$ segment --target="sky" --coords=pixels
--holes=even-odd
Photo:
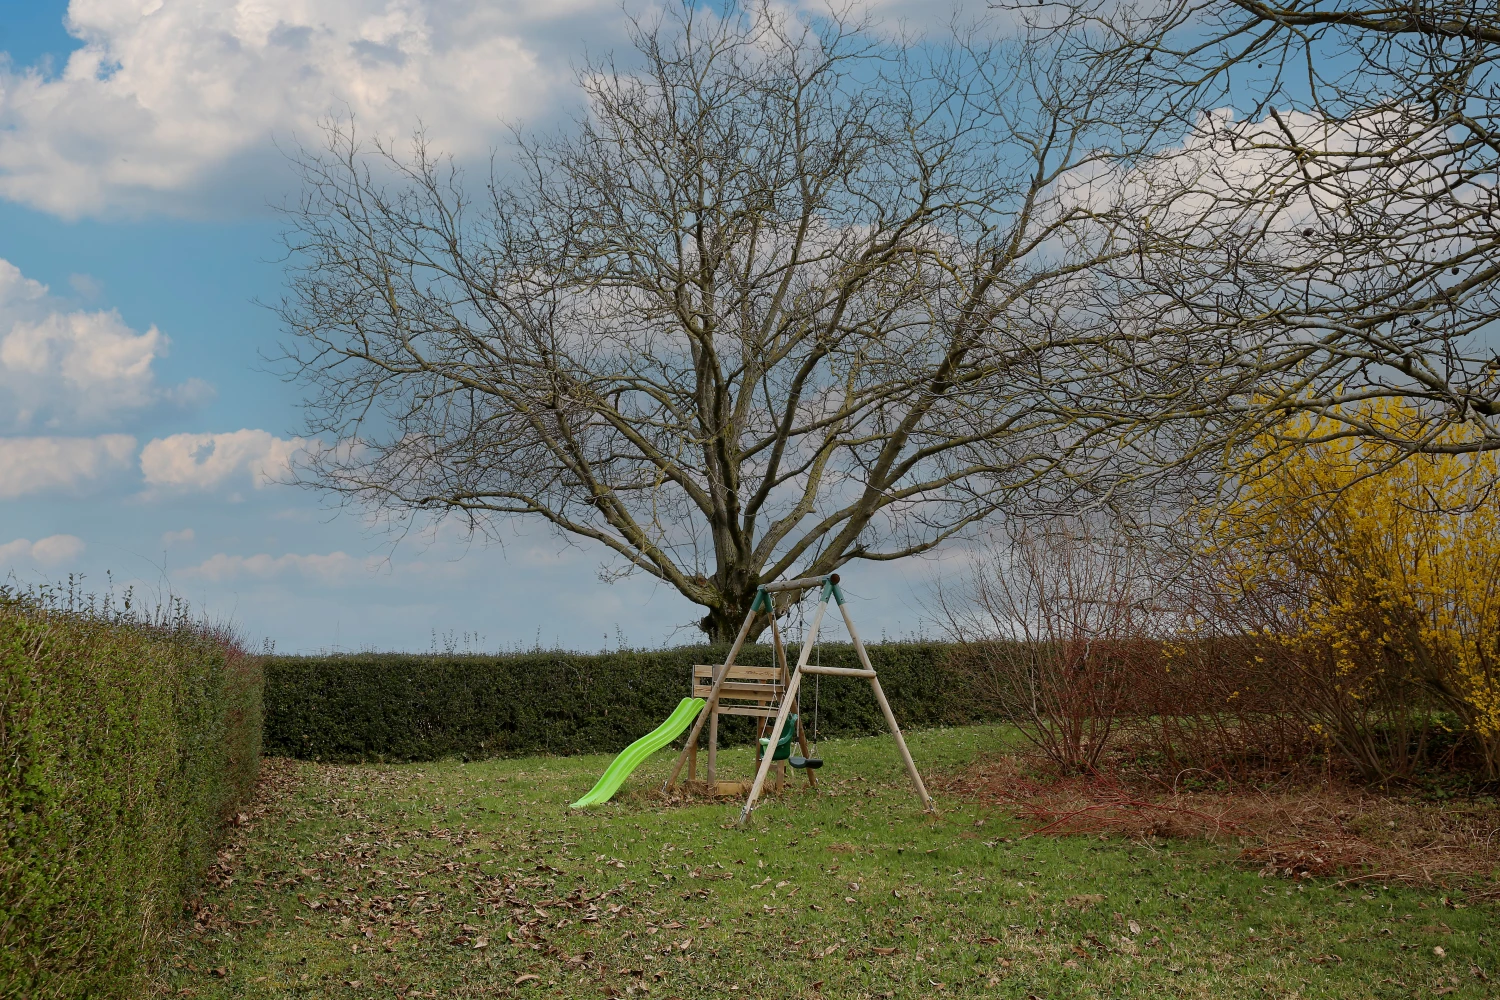
[[[543,646],[585,650],[694,642],[700,609],[647,578],[600,583],[604,553],[530,525],[506,525],[500,544],[475,543],[452,523],[428,523],[398,539],[362,512],[334,509],[322,495],[282,483],[301,448],[299,389],[280,380],[272,362],[281,334],[272,310],[284,287],[277,209],[297,194],[286,151],[317,141],[319,120],[352,114],[366,134],[403,137],[421,123],[435,144],[461,156],[480,157],[503,142],[503,120],[545,127],[571,108],[574,69],[584,57],[622,47],[626,16],[613,0],[0,0],[0,579],[31,585],[81,575],[87,590],[133,588],[147,602],[175,594],[212,619],[233,621],[253,646],[272,643],[278,652],[454,648],[487,651]],[[844,574],[854,613],[867,639],[922,633],[925,602],[941,559],[851,567]],[[875,3],[888,21],[943,14],[935,4]]]

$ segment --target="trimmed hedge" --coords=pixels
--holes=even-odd
[[[129,996],[138,990],[162,932],[175,922],[212,859],[225,818],[250,791],[257,772],[262,728],[260,663],[192,625],[151,626],[104,615],[45,609],[0,592],[0,927],[0,997],[61,998]]]
[[[587,655],[552,652],[499,656],[352,654],[329,657],[274,657],[266,661],[266,753],[329,761],[428,760],[450,756],[479,757],[617,752],[661,723],[690,690],[690,666],[696,663],[723,663],[727,648],[702,646],[653,651]],[[953,668],[947,644],[890,643],[867,648],[902,727],[928,727],[969,723],[979,716],[968,682]],[[864,680],[823,676],[820,682],[818,724],[822,736],[851,736],[885,731],[883,718]],[[734,743],[751,737],[755,720],[730,716],[721,721],[721,740]],[[823,646],[819,655],[824,666],[858,666],[851,646]],[[740,663],[770,665],[769,646],[747,646]],[[812,726],[813,679],[808,677],[802,700],[807,726]]]

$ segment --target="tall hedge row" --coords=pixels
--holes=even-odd
[[[616,752],[661,723],[690,689],[691,664],[723,662],[726,648],[705,646],[586,655],[552,652],[499,656],[369,654],[272,658],[267,661],[265,746],[268,753],[329,761],[394,760]],[[927,727],[976,721],[976,710],[968,684],[950,664],[949,647],[940,644],[902,643],[871,646],[868,650],[901,725]],[[865,680],[824,677],[817,684],[819,730],[830,737],[883,731],[884,721]],[[818,653],[824,666],[858,666],[851,646],[823,646]],[[730,717],[721,731],[726,742],[748,739],[753,720]],[[739,659],[740,663],[770,665],[770,648],[753,645]],[[809,677],[802,701],[807,725],[813,725],[814,682]]]
[[[150,626],[114,617],[46,609],[0,594],[0,997],[66,998],[127,996],[135,992],[162,931],[174,921],[211,860],[225,818],[250,791],[257,771],[262,728],[260,663],[190,625]]]

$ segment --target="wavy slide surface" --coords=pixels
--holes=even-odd
[[[692,724],[706,703],[704,699],[687,697],[683,699],[665,722],[656,729],[634,742],[616,757],[592,789],[568,808],[577,809],[607,802],[618,790],[628,776],[652,754],[666,746]]]

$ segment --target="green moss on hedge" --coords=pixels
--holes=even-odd
[[[185,627],[160,628],[35,607],[0,595],[0,948],[0,997],[61,998],[127,996],[137,989],[160,934],[177,918],[212,858],[226,815],[250,792],[256,775],[262,729],[260,665],[212,637]]]
[[[553,652],[500,656],[355,654],[326,657],[280,657],[267,660],[266,744],[267,753],[330,761],[397,760],[616,752],[657,726],[689,692],[691,664],[722,662],[727,650],[721,647],[685,647],[658,651],[587,655]],[[976,722],[976,709],[965,680],[951,667],[948,645],[900,642],[868,647],[883,687],[902,726],[927,727]],[[821,677],[818,718],[822,736],[850,736],[882,731],[885,723],[865,681],[854,679]],[[831,666],[857,666],[851,646],[822,646],[821,663]],[[726,742],[748,739],[753,721],[730,717],[721,731]],[[740,656],[741,663],[770,664],[770,648],[756,645]],[[813,692],[809,687],[802,700],[808,726],[812,724]]]

